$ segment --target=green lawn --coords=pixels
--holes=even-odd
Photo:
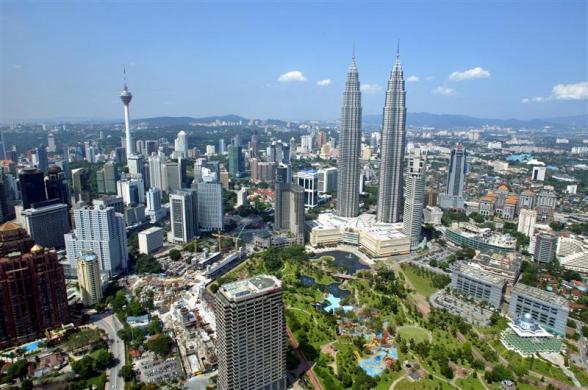
[[[439,290],[433,286],[430,279],[423,277],[419,275],[410,267],[405,267],[401,270],[413,286],[417,293],[422,295],[428,297],[435,292]]]
[[[582,386],[587,387],[588,387],[588,373],[584,370],[578,367],[573,364],[571,364],[570,369],[575,375],[578,380],[581,384]]]
[[[413,326],[406,326],[398,329],[398,332],[403,339],[408,340],[413,339],[417,343],[424,341],[429,341],[429,335],[428,331],[422,328]]]
[[[403,380],[395,386],[395,390],[419,390],[428,389],[433,390],[440,389],[455,389],[455,387],[448,383],[435,378],[429,379],[426,377],[419,381],[413,382],[407,379]]]
[[[463,390],[484,390],[484,387],[478,378],[474,378],[473,376],[469,376],[468,378],[462,379],[457,379],[456,382]]]

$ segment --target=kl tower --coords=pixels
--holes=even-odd
[[[143,177],[144,167],[144,163],[142,155],[137,155],[135,152],[134,144],[131,136],[129,114],[129,105],[133,96],[128,89],[126,81],[126,70],[124,70],[124,79],[125,81],[123,90],[120,94],[120,98],[124,106],[125,135],[126,139],[126,143],[127,163],[130,175],[136,177]]]

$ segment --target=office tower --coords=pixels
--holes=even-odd
[[[145,199],[144,184],[142,178],[138,177],[127,177],[117,181],[117,195],[123,198],[125,205],[132,205],[140,203],[143,204],[145,203]]]
[[[102,298],[102,287],[100,275],[100,271],[98,258],[96,254],[90,251],[83,251],[77,261],[77,279],[79,288],[81,295],[83,306],[91,306],[100,302]]]
[[[29,209],[32,203],[40,202],[46,200],[46,195],[44,189],[44,181],[43,172],[35,168],[24,168],[19,175],[19,179],[22,203],[23,209]]]
[[[260,161],[256,158],[251,158],[250,163],[251,175],[250,180],[257,183],[260,182],[272,183],[274,181],[275,169],[275,163],[273,162]]]
[[[103,207],[96,205],[79,205],[74,211],[75,228],[73,232],[65,235],[65,242],[67,258],[71,265],[72,269],[77,269],[77,260],[81,255],[83,250],[89,250],[95,253],[98,257],[101,272],[107,273],[111,276],[117,275],[127,270],[128,254],[128,247],[125,227],[124,216],[115,212],[114,207]]]
[[[215,145],[206,145],[206,155],[209,156],[215,156],[216,154],[216,149]]]
[[[357,67],[354,55],[348,71],[343,97],[343,101],[341,118],[339,158],[338,163],[337,198],[337,214],[342,217],[354,217],[358,215],[359,211],[359,179],[360,171],[359,160],[361,137],[361,122],[362,114],[360,85]]]
[[[198,224],[201,231],[216,231],[223,230],[224,226],[223,221],[224,216],[223,203],[223,193],[221,184],[216,179],[216,175],[207,175],[205,174],[202,181],[198,183],[197,188],[198,218]],[[210,171],[208,169],[204,168],[206,171]]]
[[[19,219],[22,221],[24,226],[31,237],[36,243],[44,247],[51,248],[64,248],[64,235],[70,231],[68,205],[64,204],[58,199],[53,199],[32,204],[30,209],[21,210],[21,215]]]
[[[464,202],[465,202],[463,194],[465,183],[467,154],[463,145],[458,143],[452,151],[448,171],[448,175],[446,192],[439,195],[439,204],[442,209],[449,209],[460,210],[464,209]]]
[[[319,182],[318,187],[320,193],[330,193],[336,191],[337,185],[337,168],[333,167],[328,167],[330,168],[325,168],[318,171],[319,177]]]
[[[134,176],[138,176],[145,177],[145,171],[144,169],[145,163],[142,155],[140,155],[134,154],[136,155],[127,156],[127,164],[129,172],[130,175]]]
[[[253,134],[251,136],[250,145],[251,157],[257,157],[258,143],[258,138],[256,133],[254,131]]]
[[[535,240],[535,248],[533,258],[535,262],[546,263],[550,263],[554,259],[556,251],[557,243],[557,236],[550,234],[543,233],[536,235]]]
[[[60,203],[67,204],[69,205],[71,201],[69,192],[69,188],[67,182],[65,174],[60,167],[56,165],[52,165],[48,170],[47,177],[45,180],[46,195],[48,200],[55,199],[59,199]]]
[[[94,146],[90,141],[85,141],[84,144],[85,159],[90,163],[95,163],[96,161],[96,150]]]
[[[170,221],[173,242],[186,243],[190,242],[198,234],[198,207],[197,194],[196,190],[184,189],[170,195]]]
[[[145,144],[143,140],[137,140],[135,144],[136,148],[136,153],[138,154],[142,154],[144,155]]]
[[[183,130],[181,130],[177,135],[177,136],[174,143],[174,148],[177,157],[188,157],[188,148],[187,133]]]
[[[425,156],[421,153],[420,149],[413,149],[409,157],[408,166],[408,170],[406,180],[406,196],[404,202],[403,222],[404,232],[410,239],[410,246],[411,250],[415,250],[419,243],[421,238],[421,230],[424,201],[425,173]]]
[[[218,161],[214,161],[206,160],[208,161],[204,161],[202,166],[209,169],[212,173],[216,174],[217,178],[221,177],[220,176],[220,162]]]
[[[72,195],[75,201],[75,202],[82,201],[88,203],[91,201],[90,171],[84,168],[79,168],[71,170],[72,190]]]
[[[47,251],[37,244],[33,246],[33,242],[24,229],[13,223],[8,222],[0,227],[0,348],[35,340],[43,335],[45,331],[69,323],[69,312],[66,288],[63,270],[54,251]]]
[[[305,171],[301,171],[297,173],[294,178],[294,182],[298,184],[304,191],[304,204],[306,208],[314,208],[318,206],[319,202],[319,175],[318,171],[314,170],[307,170]]]
[[[97,171],[98,193],[113,194],[117,193],[117,181],[119,180],[119,176],[114,163],[110,161],[106,162],[101,170]]]
[[[155,153],[157,153],[158,149],[158,142],[155,140],[146,140],[145,143],[145,148],[144,155],[148,157]]]
[[[47,151],[53,153],[57,152],[56,151],[55,135],[53,133],[49,133],[48,136],[48,142]]]
[[[190,185],[192,180],[188,178],[187,172],[188,170],[188,165],[190,161],[186,158],[179,158],[178,161],[178,165],[180,180],[180,184],[181,188],[188,188]]]
[[[302,135],[301,138],[301,147],[302,153],[308,153],[312,152],[312,136],[310,135]]]
[[[18,154],[16,150],[16,145],[13,145],[11,149],[6,156],[7,158],[8,159],[16,163],[18,163]],[[1,144],[0,145],[0,154],[1,154],[5,147],[3,143]]]
[[[125,207],[124,203],[123,198],[119,196],[109,195],[104,195],[99,198],[92,201],[92,203],[95,207],[102,208],[113,207],[116,213],[124,214]]]
[[[517,231],[524,234],[529,237],[531,237],[534,235],[536,219],[537,219],[537,213],[535,210],[527,209],[521,209],[519,214],[518,227]]]
[[[406,108],[405,103],[406,99],[405,84],[399,54],[397,53],[396,61],[389,78],[383,111],[382,137],[377,212],[377,220],[381,222],[394,223],[400,221],[401,217],[403,197],[404,160],[406,132]]]
[[[126,226],[133,226],[140,223],[144,222],[146,218],[145,205],[141,204],[133,204],[126,207],[124,211],[124,214]]]
[[[281,282],[273,276],[259,275],[252,278],[222,285],[216,294],[215,313],[217,324],[218,374],[218,388],[223,390],[234,389],[272,389],[279,390],[286,389],[287,384],[286,371],[286,326],[282,296]]]
[[[161,191],[160,189],[156,187],[151,187],[148,191],[146,195],[147,207],[147,211],[156,211],[160,209],[161,207]]]
[[[439,196],[437,189],[433,188],[426,188],[425,193],[425,206],[437,206],[438,202],[438,194]]]
[[[300,244],[304,244],[304,201],[305,193],[304,188],[296,184],[280,183],[276,183],[275,188],[274,203],[274,230],[290,232],[300,240]]]
[[[536,194],[533,201],[534,208],[537,212],[537,219],[544,223],[550,223],[553,219],[554,212],[557,204],[557,196],[555,192],[547,189],[543,189]]]
[[[163,190],[169,193],[172,193],[182,188],[180,167],[179,163],[170,161],[165,163],[162,168],[162,183],[164,187]]]
[[[0,130],[0,160],[4,160],[8,158],[6,151],[5,143],[4,138],[4,132],[1,132]],[[14,149],[15,148],[13,145],[13,150],[15,155],[16,153]]]
[[[225,152],[225,140],[221,138],[221,139],[218,140],[219,144],[218,151],[219,155],[223,155]]]
[[[42,171],[46,171],[48,168],[48,161],[47,150],[45,146],[45,145],[40,144],[38,148],[37,146],[36,152],[38,160],[38,163],[37,168],[41,170]]]
[[[244,207],[248,205],[248,188],[246,187],[242,187],[237,193],[237,198],[235,208]]]
[[[228,190],[230,186],[230,177],[228,171],[225,171],[227,170],[223,168],[220,173],[220,182],[223,188],[223,189]]]
[[[151,155],[148,159],[149,169],[150,188],[157,188],[163,190],[162,168],[161,159],[159,155]]]
[[[291,183],[292,181],[291,165],[281,163],[283,164],[279,164],[276,168],[275,177],[275,183]]]
[[[244,163],[242,151],[242,147],[235,142],[228,146],[228,157],[229,171],[230,175],[236,177],[240,177],[244,171]]]
[[[126,155],[127,157],[126,149],[122,147],[116,147],[114,153],[114,161],[117,163],[122,164],[126,164],[127,159]]]
[[[532,170],[532,180],[535,181],[545,181],[546,167],[542,166],[534,166]]]
[[[547,330],[561,336],[565,336],[568,316],[570,309],[567,299],[552,292],[526,285],[519,282],[513,287],[509,304],[508,313],[509,317],[513,320],[517,320],[528,314]]]

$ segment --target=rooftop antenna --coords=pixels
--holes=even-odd
[[[399,42],[399,38],[397,41],[397,57],[399,57],[399,44],[400,46]]]

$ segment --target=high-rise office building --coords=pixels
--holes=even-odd
[[[325,168],[318,171],[319,177],[319,183],[318,185],[320,193],[330,193],[336,191],[337,187],[337,168],[333,167]]]
[[[81,255],[83,250],[89,250],[95,253],[98,257],[101,272],[105,272],[113,276],[126,271],[128,259],[128,248],[125,225],[124,216],[115,212],[114,207],[104,207],[97,205],[79,205],[74,211],[75,230],[71,233],[65,235],[65,242],[67,257],[73,269],[77,269],[77,260]]]
[[[550,263],[554,259],[556,251],[557,245],[557,236],[550,234],[542,233],[535,236],[535,249],[533,254],[533,258],[535,262],[546,263]]]
[[[300,240],[299,243],[304,244],[304,205],[305,193],[304,188],[297,184],[283,183],[276,183],[274,199],[275,199],[274,212],[274,230],[289,232],[294,235]]]
[[[170,219],[172,238],[173,242],[186,243],[191,241],[197,235],[198,229],[198,207],[197,194],[196,190],[184,189],[170,195]]]
[[[521,209],[519,214],[518,227],[517,231],[524,234],[529,237],[531,237],[534,235],[536,219],[537,219],[537,211],[530,209]]]
[[[216,294],[215,313],[217,325],[218,373],[218,388],[223,390],[236,389],[271,389],[279,390],[286,389],[287,384],[286,371],[286,325],[281,283],[276,277],[265,275],[258,275],[252,278],[222,285]]]
[[[151,155],[148,159],[149,166],[150,186],[152,188],[157,188],[164,191],[163,185],[162,172],[162,168],[161,159],[159,155]]]
[[[148,157],[152,155],[158,151],[158,142],[155,140],[146,140],[145,143],[145,149],[144,154],[147,158]]]
[[[168,161],[162,167],[162,183],[164,187],[163,190],[168,193],[172,193],[182,188],[180,166],[178,162]]]
[[[404,202],[403,222],[404,232],[410,239],[410,246],[411,250],[415,250],[419,243],[421,238],[421,231],[424,202],[425,174],[425,155],[418,149],[413,149],[409,155],[408,168],[406,180],[406,196]]]
[[[45,146],[45,145],[40,144],[38,148],[37,146],[36,152],[38,160],[38,163],[37,168],[42,171],[46,171],[48,168],[48,161],[47,150]]]
[[[13,223],[7,222],[0,227],[0,348],[35,340],[47,330],[69,323],[69,312],[67,295],[63,270],[54,251],[47,251],[39,245],[34,245],[24,229]]]
[[[295,173],[294,182],[304,189],[304,204],[307,209],[314,208],[318,206],[319,202],[319,172],[311,169]]]
[[[176,157],[182,157],[187,158],[188,156],[188,148],[187,133],[183,130],[182,130],[177,134],[177,138],[175,139],[174,146]]]
[[[68,205],[64,204],[58,199],[53,199],[35,203],[28,209],[22,210],[20,218],[24,226],[31,237],[36,243],[44,247],[51,248],[64,248],[64,235],[70,231]]]
[[[75,202],[82,201],[88,203],[91,201],[90,171],[84,168],[78,168],[71,171],[72,189],[72,196]]]
[[[403,195],[404,162],[406,131],[406,108],[405,103],[406,99],[405,84],[399,54],[397,53],[396,61],[389,78],[383,113],[383,120],[378,196],[377,209],[377,220],[381,222],[394,223],[399,222],[401,218]]]
[[[60,203],[67,204],[69,205],[71,202],[68,185],[65,174],[60,167],[56,165],[52,165],[48,170],[47,177],[45,180],[45,184],[47,197],[48,200],[59,199]]]
[[[57,149],[56,146],[55,137],[54,133],[49,132],[51,133],[48,134],[48,142],[47,151],[53,153],[55,153]]]
[[[203,181],[199,182],[197,186],[198,218],[198,224],[201,231],[216,231],[223,230],[224,226],[223,220],[224,216],[223,203],[223,192],[221,184],[216,179],[216,175],[203,175]],[[206,168],[203,168],[207,171],[210,171]]]
[[[116,183],[119,179],[118,173],[115,166],[113,162],[110,161],[105,163],[102,169],[97,171],[96,176],[97,174],[98,193],[107,194],[115,194],[117,191],[117,187]]]
[[[236,177],[240,177],[244,172],[244,162],[242,150],[242,147],[234,140],[228,148],[228,159],[229,171],[230,175]]]
[[[464,209],[465,200],[463,194],[464,190],[467,165],[466,164],[467,154],[463,144],[457,144],[452,151],[448,171],[448,175],[446,192],[439,195],[439,206],[443,209],[449,209],[460,210]]]
[[[337,196],[337,214],[342,217],[356,217],[359,212],[359,182],[360,168],[359,161],[361,138],[361,124],[362,114],[360,85],[358,72],[354,56],[348,71],[343,98],[342,113],[341,115],[340,142],[338,165]]]
[[[46,194],[44,188],[44,179],[43,172],[35,168],[24,168],[19,175],[19,180],[21,195],[23,209],[29,209],[32,203],[40,202],[46,200]]]
[[[219,142],[219,144],[218,151],[219,155],[223,155],[225,152],[225,140],[221,138],[218,142]]]
[[[275,183],[284,183],[282,184],[291,183],[292,181],[292,174],[291,165],[289,164],[285,164],[281,163],[276,167],[275,174]]]
[[[102,287],[100,275],[100,270],[98,258],[96,254],[90,251],[83,251],[77,261],[77,279],[79,288],[84,306],[90,306],[99,303],[102,298]]]
[[[117,195],[123,198],[125,205],[145,204],[145,199],[144,184],[142,178],[138,177],[125,177],[117,182]]]

